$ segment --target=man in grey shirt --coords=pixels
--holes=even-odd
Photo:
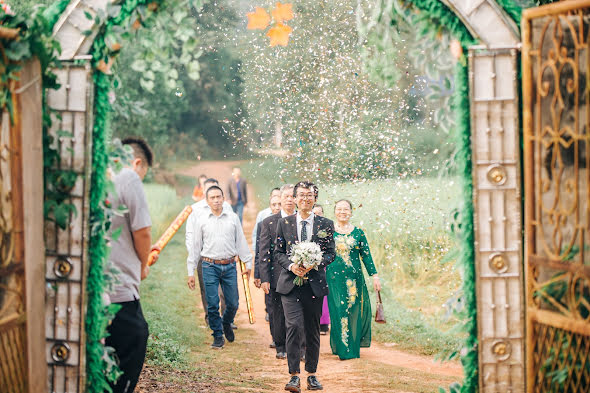
[[[201,260],[207,301],[207,310],[210,327],[213,331],[214,343],[210,346],[215,349],[221,348],[225,345],[224,334],[229,342],[233,342],[235,337],[231,326],[238,308],[239,298],[238,292],[236,262],[238,257],[245,262],[250,270],[252,256],[248,247],[239,218],[236,214],[223,208],[224,197],[223,192],[218,186],[212,186],[207,189],[205,196],[208,206],[207,210],[200,215],[194,230],[193,241],[190,248],[192,258],[187,259],[188,278],[187,283],[191,290],[195,290],[195,281],[194,272],[197,267],[195,262]],[[225,298],[226,307],[222,318],[219,313],[219,301],[218,288],[220,284]]]
[[[121,308],[108,328],[109,336],[106,340],[106,345],[113,347],[119,360],[119,367],[124,373],[112,387],[114,392],[133,392],[142,369],[145,356],[148,336],[148,325],[144,318],[139,300],[139,284],[149,273],[147,262],[149,254],[152,249],[151,236],[151,221],[142,181],[152,163],[153,155],[148,144],[142,138],[127,138],[121,142],[132,148],[134,159],[113,178],[117,196],[112,198],[115,211],[120,205],[126,207],[127,213],[120,215],[115,215],[112,220],[111,235],[120,229],[120,235],[112,241],[110,261],[120,272],[114,291],[110,296],[113,303],[119,304]]]

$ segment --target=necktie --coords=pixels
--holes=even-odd
[[[307,240],[307,233],[306,226],[307,222],[306,221],[302,221],[301,239],[302,242]]]

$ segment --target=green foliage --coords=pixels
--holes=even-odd
[[[173,1],[174,5],[166,3],[155,16],[144,23],[147,28],[121,36],[122,52],[114,68],[116,89],[112,92],[114,114],[112,124],[114,135],[121,137],[131,134],[137,134],[146,138],[154,148],[159,162],[190,159],[220,157],[224,154],[237,154],[243,150],[229,151],[228,147],[233,140],[226,130],[234,128],[241,124],[246,114],[241,100],[243,83],[240,73],[241,64],[227,37],[219,33],[233,28],[240,20],[235,10],[227,2],[205,3],[202,7],[182,1]]]
[[[179,254],[184,254],[182,243],[183,228],[181,228],[166,250],[161,261],[151,270],[149,279],[142,284],[142,306],[150,326],[150,331],[146,359],[150,364],[178,368],[188,368],[190,364],[189,360],[190,344],[195,335],[190,331],[195,330],[194,319],[187,320],[187,314],[183,306],[179,306],[179,299],[186,295],[184,282],[178,285],[178,281],[184,281],[184,276],[174,274],[166,262],[166,255],[170,255],[169,247]],[[154,239],[161,235],[178,213],[186,204],[190,204],[192,200],[181,200],[177,198],[175,190],[171,187],[157,184],[146,184],[144,188],[147,196],[152,220],[152,235]],[[163,300],[161,296],[162,291],[167,291],[169,296]],[[169,295],[170,290],[174,291],[174,295]],[[178,262],[173,260],[167,260],[171,262]]]
[[[473,224],[474,210],[472,199],[473,186],[472,179],[471,141],[468,84],[468,71],[466,66],[459,64],[456,71],[456,92],[454,98],[453,107],[457,117],[458,130],[457,134],[458,156],[457,161],[460,165],[458,172],[462,178],[463,204],[461,211],[460,241],[461,243],[458,264],[463,273],[463,302],[465,307],[462,330],[468,335],[461,351],[461,360],[466,375],[460,391],[464,393],[478,391],[478,352],[477,307],[475,286],[476,282],[475,265],[475,241]]]

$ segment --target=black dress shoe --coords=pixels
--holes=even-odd
[[[211,348],[214,349],[222,349],[224,345],[225,341],[223,337],[221,336],[217,337],[214,337],[214,341],[211,345]]]
[[[224,324],[223,327],[224,334],[228,341],[228,342],[232,342],[235,340],[235,336],[232,328],[230,324]]]
[[[300,393],[301,392],[300,385],[300,380],[298,376],[295,375],[291,377],[290,381],[286,384],[285,389],[286,390],[292,392]]]
[[[307,389],[310,390],[323,390],[323,387],[319,382],[315,376],[308,376],[307,381]]]
[[[286,353],[284,352],[277,352],[276,354],[276,358],[279,359],[286,359],[287,357]]]

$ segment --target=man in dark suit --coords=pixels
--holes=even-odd
[[[273,256],[274,244],[278,224],[280,219],[295,214],[295,204],[293,196],[293,185],[288,184],[281,187],[281,210],[262,221],[259,241],[257,243],[261,287],[267,295],[271,297],[269,314],[271,318],[271,333],[276,347],[276,359],[285,359],[287,355],[285,346],[286,338],[286,334],[285,319],[282,304],[281,295],[276,292],[276,288],[279,276],[282,268]]]
[[[229,183],[228,188],[228,193],[231,204],[233,210],[238,216],[241,222],[243,222],[243,212],[244,208],[248,201],[247,194],[247,184],[246,180],[242,178],[241,169],[235,166],[232,171],[232,177]]]
[[[260,247],[261,229],[263,221],[262,219],[256,226],[256,235],[254,263],[255,268],[254,271],[254,283],[257,288],[261,288],[260,262],[259,251]],[[270,332],[274,342],[271,344],[271,348],[275,348],[273,330],[272,303],[271,295],[267,292],[265,292],[265,297],[266,319],[269,323]],[[280,213],[281,209],[281,200],[280,195],[272,195],[269,202],[271,215]],[[279,192],[281,191],[277,188]]]
[[[308,373],[307,384],[307,390],[322,390],[323,388],[315,376],[319,357],[320,341],[320,319],[322,311],[323,297],[328,294],[325,269],[335,258],[334,224],[331,220],[313,214],[312,209],[317,199],[318,193],[317,187],[313,183],[304,181],[296,184],[293,191],[293,195],[298,208],[298,213],[279,220],[277,228],[276,242],[274,257],[282,269],[277,284],[277,292],[282,295],[282,301],[286,325],[286,343],[289,371],[291,378],[284,389],[293,392],[301,392],[299,375],[300,369],[300,335],[304,334],[306,340],[305,369]],[[301,241],[312,241],[319,245],[323,253],[322,261],[317,270],[310,268],[306,269],[292,263],[289,257],[292,246]],[[297,276],[307,278],[302,286],[295,285],[293,281]]]

